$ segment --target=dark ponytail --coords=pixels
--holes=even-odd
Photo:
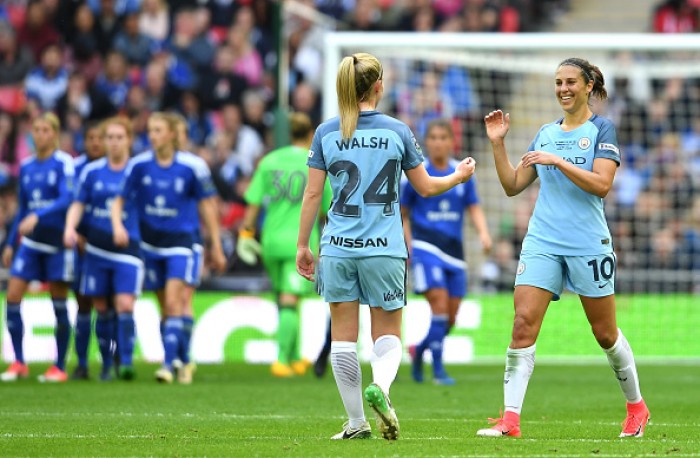
[[[581,58],[567,58],[559,64],[559,67],[564,66],[571,66],[578,67],[586,84],[588,84],[591,80],[593,83],[593,87],[590,94],[601,100],[605,100],[608,96],[605,86],[605,82],[604,77],[600,69],[586,60]]]

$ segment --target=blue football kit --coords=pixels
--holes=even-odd
[[[85,206],[83,218],[86,225],[86,250],[84,271],[81,281],[81,293],[90,296],[105,296],[121,293],[139,295],[143,280],[144,266],[140,255],[138,217],[137,209],[132,202],[125,202],[122,219],[129,236],[129,246],[120,248],[114,244],[111,220],[111,207],[115,197],[119,194],[126,169],[113,170],[106,157],[92,162],[84,168],[78,180],[76,200]]]
[[[194,279],[194,269],[193,248],[199,228],[199,219],[192,218],[192,205],[216,193],[208,167],[204,161],[192,154],[177,152],[169,165],[163,166],[158,163],[154,152],[150,151],[141,154],[130,160],[126,173],[126,178],[120,193],[123,198],[136,204],[140,223],[141,245],[146,263],[146,274],[145,285],[146,289],[162,289],[169,278],[180,279],[187,283],[192,283]]]
[[[19,222],[32,212],[38,216],[38,221],[32,233],[22,237],[11,267],[11,275],[27,280],[54,281],[70,282],[73,278],[74,258],[73,250],[65,249],[62,238],[67,210],[72,201],[74,180],[73,158],[63,151],[57,150],[50,157],[41,160],[35,157],[28,158],[21,166],[19,176],[18,209],[8,240],[13,245],[17,239]]]
[[[402,184],[401,205],[411,210],[412,256],[411,264],[414,281],[413,285],[416,292],[421,293],[433,288],[446,288],[450,297],[463,297],[466,293],[466,264],[463,258],[463,233],[464,211],[469,206],[478,204],[475,179],[471,178],[468,182],[461,184],[438,196],[422,197],[416,192],[407,180]],[[447,169],[439,169],[426,160],[426,170],[430,176],[446,176],[454,172],[458,163],[456,160],[450,160]]]

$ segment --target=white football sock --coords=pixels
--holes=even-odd
[[[637,371],[632,351],[628,342],[620,330],[618,329],[619,334],[616,343],[610,348],[605,350],[610,365],[614,371],[625,397],[629,403],[636,403],[642,400],[640,391]]]
[[[349,425],[351,429],[356,429],[363,425],[366,421],[363,408],[362,387],[362,376],[357,354],[357,342],[332,341],[331,346],[331,363],[336,383],[339,391],[349,419]]]
[[[536,344],[532,346],[520,349],[514,349],[508,348],[506,354],[506,363],[504,379],[504,398],[505,410],[513,412],[520,415],[529,380],[534,369]]]
[[[373,381],[388,395],[391,386],[397,374],[402,358],[402,348],[400,338],[394,335],[382,335],[375,342],[371,359],[371,363],[373,374]]]

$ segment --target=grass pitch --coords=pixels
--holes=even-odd
[[[401,423],[401,440],[391,443],[377,437],[371,412],[365,408],[376,434],[372,440],[330,441],[329,437],[339,431],[344,420],[344,411],[330,372],[321,381],[309,375],[288,380],[272,379],[266,366],[229,365],[200,367],[192,386],[160,386],[151,379],[156,366],[137,365],[138,377],[134,382],[72,382],[60,385],[42,385],[35,381],[45,366],[33,365],[31,380],[0,385],[0,456],[221,456],[328,457],[405,456],[415,457],[462,456],[502,457],[541,456],[573,457],[700,456],[700,368],[696,365],[639,365],[642,389],[653,416],[643,439],[617,439],[625,413],[624,400],[608,365],[571,366],[537,365],[531,381],[522,418],[522,439],[477,438],[476,430],[487,425],[486,418],[497,416],[502,399],[502,365],[448,367],[458,385],[449,387],[412,383],[407,366],[403,366],[390,394]],[[370,380],[370,367],[363,367],[365,386]]]

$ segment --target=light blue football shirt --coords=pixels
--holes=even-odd
[[[360,113],[357,129],[351,139],[342,141],[339,118],[334,118],[320,125],[316,130],[307,162],[307,166],[326,171],[333,193],[333,198],[321,239],[321,251],[323,255],[343,257],[389,256],[406,258],[408,254],[404,238],[399,203],[399,194],[401,170],[411,170],[423,162],[422,152],[409,127],[402,122],[376,111],[368,111]]]
[[[523,242],[523,250],[551,254],[577,256],[609,253],[613,251],[611,236],[605,217],[603,199],[583,190],[576,185],[555,166],[535,165],[541,185],[534,211],[529,223],[528,232]],[[562,119],[545,125],[540,129],[527,151],[544,151],[562,157],[568,162],[591,172],[595,158],[611,159],[620,165],[620,154],[614,125],[609,119],[594,115],[580,127],[569,132],[563,131],[561,127]]]

